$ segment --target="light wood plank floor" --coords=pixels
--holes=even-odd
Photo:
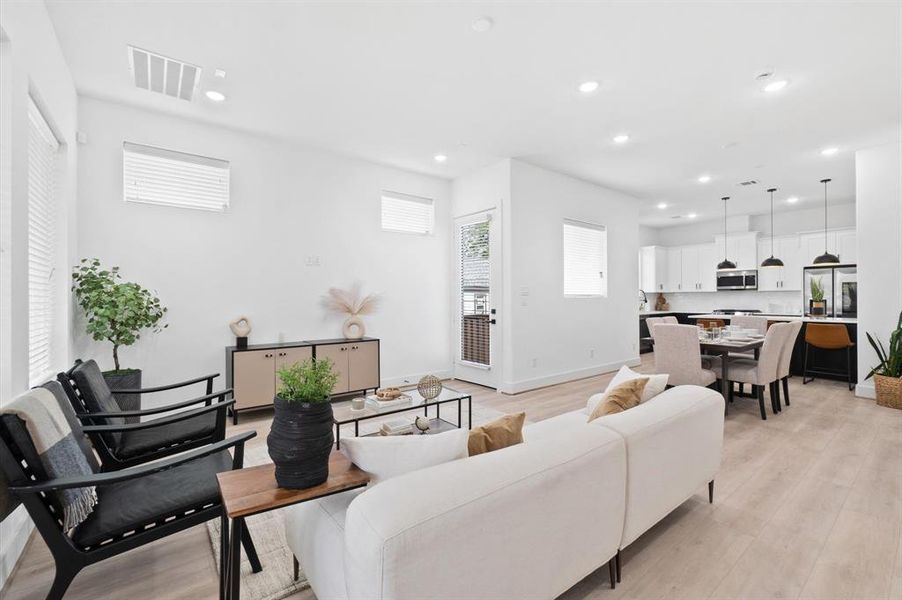
[[[716,482],[715,503],[709,506],[703,489],[623,552],[623,584],[610,591],[606,567],[598,570],[563,595],[566,600],[636,598],[885,598],[902,599],[902,412],[879,407],[872,401],[855,398],[842,383],[819,381],[803,386],[797,377],[790,380],[792,406],[761,422],[755,400],[737,398],[726,421],[723,465]],[[199,527],[89,568],[78,576],[66,597],[74,600],[103,598],[160,599],[217,597],[217,579],[206,531]],[[475,400],[503,412],[526,411],[528,420],[539,421],[583,406],[589,395],[606,387],[610,374],[507,397],[471,384],[455,381],[454,385],[472,392]],[[34,535],[17,569],[2,594],[3,600],[42,599],[53,577],[53,563],[41,538]],[[235,431],[254,429],[260,433],[253,443],[264,444],[272,415],[266,411],[245,417]],[[653,372],[653,355],[646,354],[640,371]],[[308,600],[314,597],[309,590],[292,598]]]

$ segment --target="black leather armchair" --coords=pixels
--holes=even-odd
[[[225,438],[227,412],[234,402],[228,400],[232,392],[231,388],[212,393],[213,380],[219,374],[209,375],[174,384],[136,390],[115,390],[116,394],[129,393],[150,394],[206,382],[206,395],[160,407],[136,411],[121,411],[95,360],[79,361],[68,371],[57,376],[78,418],[85,425],[84,429],[99,456],[103,471],[111,471],[148,462],[221,441]],[[165,415],[145,421],[127,423],[125,418]]]
[[[0,415],[0,467],[9,483],[9,492],[23,503],[54,558],[56,569],[55,579],[46,598],[61,599],[74,578],[82,568],[215,518],[221,518],[221,565],[225,564],[228,545],[228,526],[215,474],[242,467],[245,442],[257,434],[249,432],[159,461],[110,472],[96,472],[88,476],[49,478],[41,463],[25,424],[17,415]],[[68,534],[64,532],[54,490],[96,485],[98,502],[89,517]],[[97,464],[89,448],[81,446],[93,469]],[[228,571],[221,568],[221,578]]]

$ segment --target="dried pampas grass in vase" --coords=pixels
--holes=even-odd
[[[360,317],[364,315],[373,314],[378,307],[380,299],[379,294],[370,294],[362,296],[359,281],[348,290],[333,287],[329,289],[327,294],[322,299],[322,306],[327,310],[334,313],[347,316],[342,328],[343,334],[346,339],[360,339],[364,336],[366,331],[364,322]]]

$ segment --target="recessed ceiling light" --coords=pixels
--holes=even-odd
[[[829,147],[822,150],[821,154],[825,156],[831,156],[836,154],[839,150],[837,147]]]
[[[698,183],[706,183],[710,181],[711,180],[711,176],[707,175],[702,175],[697,178]]]
[[[630,136],[626,134],[620,134],[613,137],[613,141],[618,144],[621,144],[626,142],[630,140]]]
[[[697,217],[697,214],[695,213],[690,213],[686,216],[688,216],[688,218],[693,219]]]
[[[442,154],[438,154],[434,156],[434,160],[439,163],[443,163],[447,160],[447,156]]]
[[[488,31],[493,28],[494,22],[490,17],[482,16],[477,18],[472,22],[471,26],[474,31],[481,33]]]
[[[788,80],[777,80],[767,83],[763,88],[765,92],[771,93],[779,91],[785,88],[789,84]]]
[[[657,208],[662,210],[667,208],[667,204],[663,202],[657,204]]]
[[[797,203],[799,200],[799,198],[795,196],[794,196],[787,198],[786,202],[792,204]]]
[[[226,76],[226,71],[222,69],[215,69],[214,72],[214,76],[218,78],[223,78],[223,80]]]
[[[597,90],[600,84],[596,81],[585,81],[579,85],[579,91],[585,94],[591,93]]]
[[[215,102],[222,102],[227,98],[224,94],[218,91],[214,90],[208,90],[205,94],[208,99]]]

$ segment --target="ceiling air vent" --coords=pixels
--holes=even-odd
[[[130,68],[135,85],[140,88],[178,98],[191,101],[200,79],[201,71],[200,67],[135,47],[129,45],[128,50]]]
[[[742,181],[737,184],[740,186],[750,186],[759,184],[759,180],[749,179],[751,180]]]

